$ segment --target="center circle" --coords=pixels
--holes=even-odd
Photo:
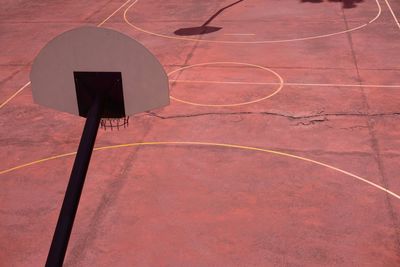
[[[270,73],[274,75],[278,79],[277,86],[272,93],[255,99],[250,101],[246,101],[234,103],[219,104],[205,103],[200,103],[188,100],[175,97],[171,95],[170,98],[176,101],[187,104],[196,106],[211,107],[230,107],[246,105],[256,103],[267,99],[273,96],[279,92],[283,88],[284,82],[283,78],[279,74],[272,70],[268,68],[258,65],[246,63],[238,62],[209,62],[203,63],[195,64],[176,69],[168,73],[169,78],[173,74],[184,70],[196,67],[204,66],[217,65],[227,65],[244,66],[256,68]],[[227,84],[230,82],[226,82]],[[225,82],[220,82],[223,83]]]
[[[156,32],[140,27],[128,19],[128,13],[134,6],[138,4],[139,0],[136,0],[128,6],[124,12],[123,17],[126,23],[131,27],[141,32],[146,33],[151,35],[169,39],[190,41],[199,42],[215,43],[226,44],[256,44],[277,43],[281,43],[302,41],[311,40],[330,37],[348,33],[359,30],[368,26],[374,22],[380,17],[382,12],[382,8],[379,0],[375,0],[377,7],[377,14],[372,18],[367,19],[365,22],[360,24],[360,25],[345,29],[339,29],[335,31],[331,31],[323,33],[314,33],[304,36],[282,37],[269,39],[265,38],[261,38],[257,40],[234,40],[212,39],[202,39],[200,34],[198,38],[190,37],[182,35],[183,36],[176,36],[169,34]],[[257,34],[248,34],[250,35],[242,34],[243,35],[238,34],[237,36],[252,36]],[[136,14],[142,14],[139,10]],[[341,2],[340,1],[329,1],[332,2]],[[218,27],[212,27],[209,28],[220,28]],[[231,35],[235,36],[235,34],[226,34]],[[199,27],[193,27],[196,28],[201,28]],[[322,0],[319,2],[323,2]],[[302,9],[296,8],[300,10]],[[337,12],[334,14],[338,14]]]

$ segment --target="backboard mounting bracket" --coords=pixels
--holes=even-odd
[[[124,101],[121,72],[102,72],[80,71],[73,71],[79,112],[79,115],[83,117],[87,117],[87,114],[98,94],[103,96],[105,100],[101,116],[107,118],[120,118],[125,117],[125,112]]]

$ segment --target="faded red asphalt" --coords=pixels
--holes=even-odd
[[[94,152],[64,266],[400,266],[399,199],[350,175],[317,163],[325,163],[399,194],[400,125],[399,120],[400,30],[393,15],[400,14],[400,4],[392,0],[354,2],[354,8],[343,8],[343,2],[260,1],[243,1],[221,12],[209,25],[222,28],[210,34],[187,36],[174,35],[175,30],[202,26],[214,13],[235,1],[102,1],[3,1],[0,13],[0,89],[0,103],[4,102],[29,80],[30,64],[40,49],[55,36],[69,29],[83,25],[99,25],[118,30],[135,38],[153,52],[171,75],[171,106],[135,116],[127,130],[99,133],[96,147],[154,141],[172,141],[177,143],[115,148]],[[0,266],[43,266],[45,261],[74,156],[67,156],[0,174]],[[1,170],[76,150],[84,120],[34,105],[29,86],[0,109]],[[231,144],[268,149],[288,155],[215,145],[182,144],[178,142],[205,142],[217,144]]]

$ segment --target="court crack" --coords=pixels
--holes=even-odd
[[[145,115],[158,118],[163,120],[174,119],[189,118],[205,116],[231,116],[238,115],[242,116],[247,115],[252,115],[273,116],[285,118],[292,120],[309,120],[308,124],[307,122],[303,123],[303,125],[315,124],[315,123],[327,121],[329,117],[381,117],[400,116],[400,112],[380,113],[320,113],[308,115],[303,115],[299,116],[273,112],[212,112],[198,113],[177,115],[165,116],[159,114],[154,112],[146,112]],[[301,122],[298,124],[302,124]]]

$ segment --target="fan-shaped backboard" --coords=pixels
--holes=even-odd
[[[113,73],[119,77],[119,87],[123,92],[123,105],[125,115],[130,115],[164,106],[169,104],[169,91],[168,78],[162,66],[156,58],[142,45],[128,36],[110,29],[85,26],[68,31],[58,36],[48,43],[40,52],[34,61],[30,76],[34,101],[39,104],[62,111],[82,116],[79,111],[78,101],[82,103],[82,92],[78,93],[77,77],[90,73]]]

